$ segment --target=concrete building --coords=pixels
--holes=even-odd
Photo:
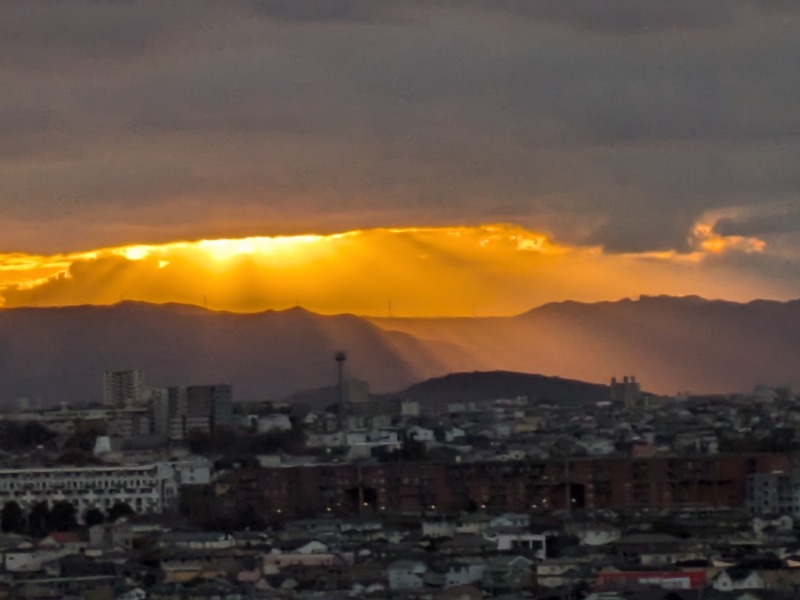
[[[152,434],[151,421],[147,408],[133,408],[131,409],[124,409],[115,411],[106,421],[108,425],[108,432],[110,436],[125,438],[133,438]]]
[[[142,371],[134,370],[129,371],[109,371],[104,374],[103,402],[106,406],[125,407],[138,405],[144,401],[144,376]]]
[[[153,433],[171,440],[183,440],[192,431],[208,434],[218,427],[229,427],[233,425],[232,390],[230,385],[202,385],[185,387],[172,387],[152,390],[150,410]]]
[[[201,385],[186,387],[186,432],[196,429],[210,432],[219,427],[230,427],[233,423],[232,390],[231,385]]]
[[[636,376],[624,376],[621,382],[614,377],[612,377],[610,385],[610,398],[612,402],[621,404],[627,409],[633,408],[639,400],[641,396],[641,389],[640,385],[636,380]]]
[[[800,517],[800,475],[791,471],[774,471],[765,473],[754,473],[747,476],[747,507],[751,514],[762,516],[770,516],[786,514]]]
[[[104,407],[80,408],[71,408],[64,406],[59,408],[39,411],[8,413],[0,416],[0,421],[10,421],[21,422],[34,421],[39,423],[54,432],[67,435],[73,434],[80,423],[91,421],[104,421],[108,426],[109,436],[128,438],[151,433],[150,417],[147,409],[142,407],[132,408]]]
[[[150,400],[150,407],[151,428],[154,434],[166,438],[170,438],[170,423],[172,415],[177,414],[177,410],[171,410],[169,393],[171,388],[161,388],[152,390]]]
[[[209,467],[207,463],[194,462],[185,464],[161,462],[141,465],[8,469],[0,469],[0,505],[14,500],[26,511],[41,502],[53,503],[66,500],[74,505],[80,517],[91,507],[106,511],[118,502],[127,503],[136,513],[160,513],[177,503],[179,484],[184,481],[195,480],[207,483],[209,478]]]

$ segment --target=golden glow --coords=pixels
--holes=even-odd
[[[732,278],[716,277],[711,281],[698,267],[708,259],[730,252],[751,253],[765,249],[761,240],[717,235],[709,225],[699,224],[694,228],[690,252],[669,251],[634,254],[607,254],[601,247],[571,246],[556,243],[546,235],[509,224],[494,224],[472,227],[436,227],[369,229],[329,235],[272,236],[178,242],[156,245],[136,245],[54,256],[40,256],[17,253],[0,254],[0,296],[5,306],[95,304],[115,303],[121,299],[198,304],[221,310],[252,311],[300,306],[322,313],[350,312],[384,317],[388,312],[404,316],[513,314],[550,300],[599,300],[646,293],[701,294],[741,299],[751,293]]]
[[[295,236],[254,237],[239,239],[204,240],[197,243],[197,247],[208,252],[209,256],[216,261],[224,261],[244,255],[288,255],[293,253],[302,252],[310,246],[336,238],[341,236],[300,235]]]
[[[719,254],[731,250],[738,250],[747,253],[763,252],[766,245],[764,241],[757,238],[746,237],[742,236],[723,236],[718,234],[713,231],[713,226],[706,224],[697,224],[694,230],[695,237],[700,241],[700,246],[705,253]]]
[[[133,247],[129,247],[121,250],[120,254],[129,260],[135,261],[136,260],[141,260],[147,257],[150,253],[150,249],[146,247],[142,246],[135,246]]]

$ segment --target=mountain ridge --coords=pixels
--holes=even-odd
[[[549,303],[513,317],[368,318],[348,313],[320,315],[302,307],[246,313],[209,310],[192,304],[125,301],[114,305],[2,308],[0,312],[0,401],[5,404],[19,397],[41,397],[49,402],[98,400],[105,370],[141,369],[155,386],[232,382],[237,399],[280,399],[300,390],[331,385],[337,375],[332,353],[347,349],[349,374],[369,381],[373,391],[386,393],[406,388],[417,382],[453,372],[504,371],[542,374],[593,383],[606,383],[612,375],[635,374],[647,389],[660,394],[688,390],[699,393],[746,391],[758,383],[777,385],[800,381],[800,301],[755,300],[742,303],[696,297],[649,296],[590,304],[572,301]]]

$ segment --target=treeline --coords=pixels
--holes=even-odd
[[[298,427],[288,431],[274,431],[244,435],[231,429],[219,429],[211,435],[197,432],[191,432],[186,441],[192,453],[203,455],[251,456],[261,454],[270,454],[280,452],[291,454],[305,451],[305,440],[302,432]]]
[[[4,505],[0,514],[0,528],[3,532],[29,535],[36,538],[45,536],[52,531],[74,531],[80,528],[79,517],[74,505],[67,501],[58,501],[51,506],[45,501],[35,504],[27,515],[17,501],[9,501]],[[117,502],[105,513],[99,509],[93,508],[87,510],[83,516],[84,526],[91,526],[107,522],[113,522],[122,517],[134,514],[133,509],[127,503]]]
[[[15,452],[32,450],[45,444],[57,436],[56,434],[39,423],[32,421],[19,422],[9,421],[0,422],[0,450],[11,452]]]

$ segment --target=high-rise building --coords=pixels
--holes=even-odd
[[[144,376],[142,371],[134,370],[129,371],[109,371],[104,373],[104,387],[103,402],[105,406],[128,407],[140,404],[144,399]]]
[[[199,385],[201,386],[173,387],[151,390],[150,415],[153,431],[156,435],[173,440],[182,440],[192,432],[208,434],[220,427],[227,427],[233,425],[232,390],[230,385]]]
[[[185,388],[175,387],[161,388],[151,390],[150,397],[150,407],[151,427],[154,434],[163,438],[179,440],[183,438],[183,414],[185,410]]]
[[[189,422],[196,423],[199,429],[205,427],[209,432],[217,428],[231,426],[233,422],[232,389],[230,385],[202,385],[186,387],[187,421],[187,429],[189,429]],[[203,422],[208,424],[203,426]]]

